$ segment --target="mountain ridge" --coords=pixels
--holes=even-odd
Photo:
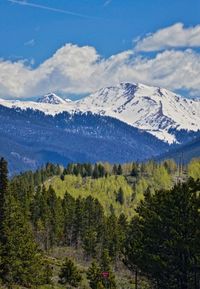
[[[100,115],[113,117],[130,125],[145,131],[170,144],[178,142],[175,131],[179,131],[181,130],[197,132],[200,128],[200,100],[188,99],[182,97],[166,89],[142,84],[130,83],[120,83],[120,85],[103,88],[92,94],[78,101],[73,101],[65,100],[54,94],[50,94],[52,99],[49,99],[48,95],[44,96],[40,102],[10,101],[0,100],[0,104],[11,108],[15,108],[39,110],[48,115],[56,115],[63,112],[67,112],[71,114],[82,112],[89,112]]]

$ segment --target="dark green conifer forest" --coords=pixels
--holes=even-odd
[[[200,184],[199,159],[193,160],[188,166],[178,165],[171,160],[167,160],[161,163],[150,161],[145,163],[113,164],[106,163],[88,164],[70,164],[65,167],[48,163],[43,167],[34,172],[29,171],[13,177],[9,179],[8,165],[5,159],[0,158],[0,288],[44,288],[119,289],[140,289],[198,289],[200,282]]]

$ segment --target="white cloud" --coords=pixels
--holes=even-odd
[[[179,51],[173,50],[161,52],[151,59],[142,57],[132,50],[128,50],[105,59],[101,58],[94,47],[85,46],[81,47],[71,44],[67,44],[61,48],[50,58],[45,61],[38,67],[33,69],[27,62],[17,61],[13,62],[0,59],[0,97],[6,98],[7,97],[19,98],[37,96],[44,94],[50,91],[54,91],[58,93],[75,94],[86,94],[108,85],[114,85],[124,81],[137,82],[164,87],[173,90],[181,89],[188,90],[190,94],[200,96],[200,55],[191,50]]]
[[[200,25],[195,26],[193,27],[185,28],[183,24],[181,23],[178,23],[166,28],[158,30],[158,31],[143,38],[138,41],[137,42],[135,49],[138,51],[157,51],[172,48],[176,48],[176,47],[180,48],[182,47],[186,48],[193,47],[200,47]]]
[[[103,6],[105,7],[111,4],[112,0],[109,0],[105,1]]]
[[[23,44],[26,46],[30,46],[31,47],[35,46],[35,39],[32,39],[27,41]]]

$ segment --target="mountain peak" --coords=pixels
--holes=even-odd
[[[53,104],[57,105],[59,104],[63,104],[65,103],[65,99],[64,101],[61,97],[58,96],[54,93],[49,93],[41,97],[36,101],[39,103]]]
[[[92,94],[81,101],[81,104],[86,106],[88,110],[92,110],[93,112],[114,117],[128,124],[151,133],[158,138],[171,143],[176,142],[176,136],[170,131],[175,130],[180,130],[197,131],[200,127],[199,123],[200,115],[199,110],[200,106],[200,102],[184,98],[164,88],[137,83],[123,82],[116,86],[107,87]]]

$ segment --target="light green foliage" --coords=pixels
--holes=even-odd
[[[161,166],[156,167],[153,172],[153,182],[155,190],[158,190],[162,188],[164,189],[168,189],[172,186],[172,182],[171,177],[167,171],[164,167],[164,166],[159,165]]]
[[[94,198],[98,199],[104,208],[107,214],[111,213],[110,212],[110,205],[112,204],[117,216],[118,215],[123,212],[130,216],[133,208],[133,204],[131,201],[132,193],[132,189],[126,180],[124,176],[110,176],[102,178],[95,179],[89,178],[82,178],[79,174],[79,176],[70,175],[66,175],[63,182],[58,176],[45,183],[48,188],[51,185],[59,196],[60,196],[62,199],[66,191],[70,193],[73,197],[78,198],[79,196],[86,197],[90,195]],[[116,201],[116,193],[121,189],[119,188],[123,188],[124,198],[124,202],[122,205]]]
[[[148,187],[148,183],[146,179],[144,178],[140,178],[142,179],[139,179],[135,187],[136,199],[136,203],[135,201],[136,205],[139,201],[143,200],[143,195],[146,190]]]
[[[129,184],[124,175],[113,175],[96,179],[89,177],[83,178],[79,175],[66,175],[62,181],[59,177],[55,177],[46,182],[46,187],[52,186],[56,192],[62,199],[66,191],[75,198],[82,197],[86,197],[90,195],[94,198],[97,198],[104,208],[107,215],[109,214],[111,205],[117,216],[124,212],[129,218],[135,214],[134,210],[140,201],[143,200],[145,191],[150,187],[152,193],[160,189],[170,189],[173,184],[171,172],[175,170],[176,167],[174,162],[169,160],[161,164],[151,161],[141,164],[134,164],[135,170],[137,171],[137,175],[134,174],[133,179],[133,183]],[[125,171],[130,174],[132,173],[133,165],[127,164],[123,166],[123,172]],[[119,198],[119,192],[123,190],[123,198]],[[117,166],[115,165],[117,170]]]
[[[142,172],[140,177],[137,180],[135,187],[136,202],[134,203],[138,204],[138,201],[143,200],[143,195],[147,188],[151,188],[151,191],[154,192],[161,189],[169,189],[173,186],[172,177],[167,170],[164,165],[160,164],[157,164],[151,161],[144,164],[142,164],[141,169]]]
[[[188,175],[196,180],[199,179],[200,179],[200,158],[196,159],[193,159],[188,166]]]

